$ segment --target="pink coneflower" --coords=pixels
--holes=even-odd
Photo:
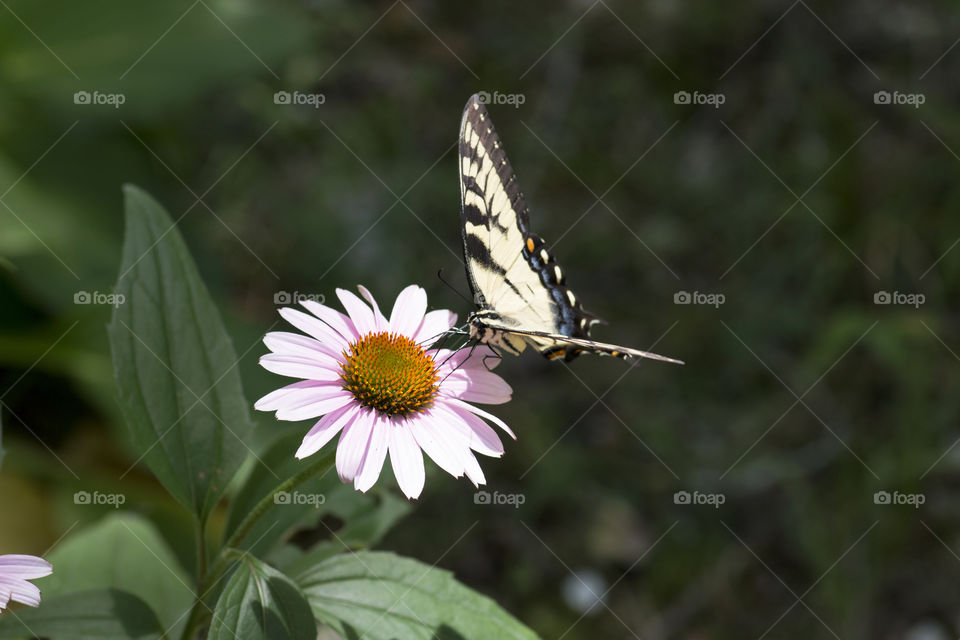
[[[420,496],[425,478],[422,450],[440,467],[455,477],[465,475],[476,485],[486,482],[473,452],[498,458],[505,451],[497,434],[484,420],[488,420],[516,438],[504,422],[469,403],[501,404],[511,400],[511,387],[501,378],[487,369],[498,361],[488,347],[453,352],[428,347],[455,324],[456,315],[446,310],[427,311],[427,295],[421,287],[411,284],[397,298],[388,321],[367,289],[357,287],[369,306],[352,293],[338,288],[336,293],[349,316],[314,301],[304,300],[300,302],[313,316],[292,308],[280,308],[280,315],[309,336],[284,332],[268,332],[263,341],[273,353],[262,356],[259,364],[276,374],[303,379],[266,395],[255,404],[256,410],[275,411],[277,419],[294,421],[323,416],[306,435],[295,456],[301,459],[318,451],[339,433],[335,464],[341,479],[366,492],[377,481],[388,452],[400,488],[409,499]]]
[[[35,607],[41,603],[41,591],[34,585],[27,581],[51,575],[53,569],[52,565],[44,559],[35,556],[11,554],[12,555],[0,555],[0,611],[7,607],[10,601],[17,602]]]

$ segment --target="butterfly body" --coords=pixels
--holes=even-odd
[[[590,338],[590,328],[600,319],[584,310],[577,296],[566,285],[565,274],[544,241],[530,230],[528,209],[501,142],[479,97],[474,94],[465,108],[460,131],[461,222],[466,270],[478,309],[468,317],[470,337],[498,349],[518,356],[529,344],[550,360],[562,357],[568,362],[584,351],[623,358],[642,357],[675,362],[679,361],[643,351],[597,342]]]

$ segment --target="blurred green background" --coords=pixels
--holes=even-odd
[[[284,381],[258,368],[262,334],[281,325],[274,296],[282,292],[322,295],[363,282],[386,307],[405,284],[422,283],[434,308],[471,309],[436,273],[467,291],[460,261],[455,141],[463,105],[475,91],[523,98],[489,107],[529,201],[534,229],[552,244],[584,306],[608,320],[595,337],[683,358],[685,367],[582,357],[567,367],[530,354],[505,360],[499,370],[514,387],[514,401],[494,410],[519,434],[500,461],[482,460],[490,491],[524,495],[521,507],[474,504],[474,488],[433,469],[422,498],[380,545],[454,571],[462,581],[491,596],[547,638],[955,638],[960,632],[960,449],[958,439],[960,340],[956,300],[960,271],[960,115],[957,111],[960,16],[956,3],[692,2],[588,0],[483,3],[206,0],[151,3],[92,0],[83,3],[4,0],[0,5],[0,403],[6,456],[0,480],[0,552],[44,553],[66,533],[81,530],[107,512],[72,504],[75,490],[123,490],[129,508],[157,521],[188,565],[189,522],[141,466],[126,474],[133,461],[116,407],[105,330],[109,305],[74,303],[78,292],[109,294],[116,277],[122,236],[121,183],[137,183],[166,205],[185,237],[232,333],[250,402]],[[258,414],[257,448],[281,431],[307,429]],[[674,304],[679,292],[724,295],[723,305]],[[275,103],[277,91],[323,96],[321,105]],[[685,490],[696,500],[721,493],[724,504],[676,504]],[[919,493],[924,504],[876,504],[885,490],[894,502]],[[123,95],[123,105],[91,104],[109,94]],[[892,304],[875,304],[877,292],[890,292]],[[903,304],[909,294],[923,294],[923,304]]]

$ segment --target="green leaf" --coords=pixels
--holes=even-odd
[[[138,597],[151,605],[165,628],[171,630],[171,638],[177,635],[186,621],[185,612],[191,607],[194,597],[191,582],[177,562],[176,558],[152,523],[138,515],[119,513],[107,517],[99,522],[68,537],[46,557],[55,567],[53,574],[36,582],[46,598],[94,588],[117,588]]]
[[[103,589],[68,594],[55,597],[45,597],[37,609],[22,609],[0,616],[0,639],[31,637],[72,640],[151,640],[163,637],[162,629],[156,615],[144,601],[135,595],[116,589]]]
[[[396,640],[444,638],[502,638],[526,639],[537,638],[534,633],[488,598],[475,592],[456,581],[450,572],[434,568],[414,560],[383,552],[357,552],[335,556],[317,565],[297,578],[317,619],[329,625],[346,638],[362,637],[371,640]]]
[[[129,185],[125,187],[126,232],[120,277],[115,291],[124,297],[114,312],[109,334],[121,405],[135,445],[159,480],[182,503],[205,519],[222,494],[247,453],[245,441],[252,428],[248,405],[242,391],[236,355],[222,322],[180,234],[166,212],[144,191]]]
[[[255,640],[259,638],[281,638],[313,640],[317,637],[317,627],[305,596],[291,579],[248,554],[243,554],[240,565],[230,579],[216,605],[208,639],[213,640],[242,638],[246,640]]]

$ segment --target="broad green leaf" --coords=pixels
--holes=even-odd
[[[216,605],[209,635],[210,640],[233,639],[256,640],[260,638],[274,638],[314,640],[317,636],[317,627],[305,596],[291,579],[248,554],[244,554],[240,561],[240,565],[229,580]]]
[[[147,193],[129,185],[125,190],[126,232],[117,291],[125,300],[114,311],[109,334],[121,405],[135,445],[159,480],[182,503],[205,519],[222,494],[247,453],[245,441],[252,428],[248,404],[243,395],[235,351],[184,242],[170,217]]]
[[[332,627],[345,638],[362,637],[371,640],[427,640],[438,637],[521,639],[537,638],[534,633],[488,598],[475,592],[456,581],[451,573],[391,553],[363,551],[338,555],[323,562],[298,577],[298,582],[304,591],[317,619]]]
[[[185,612],[192,606],[193,596],[191,582],[152,523],[140,516],[126,513],[117,513],[69,536],[46,557],[55,567],[53,574],[36,582],[46,598],[94,588],[116,588],[134,595],[151,605],[165,629],[170,629],[172,636],[178,635],[186,621]]]
[[[45,595],[39,608],[24,608],[14,612],[0,614],[0,639],[31,637],[42,637],[54,640],[153,640],[163,637],[163,631],[155,614],[143,600],[133,594],[117,589],[100,589],[49,597]]]

